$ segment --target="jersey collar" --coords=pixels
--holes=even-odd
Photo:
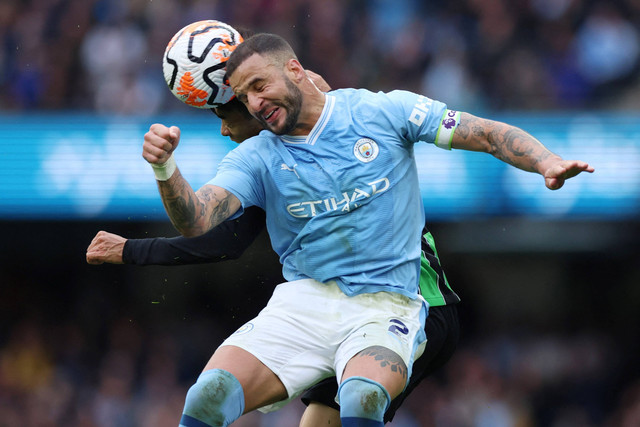
[[[303,144],[314,145],[317,140],[328,123],[335,105],[336,99],[334,95],[325,94],[325,103],[321,115],[309,134],[305,136],[299,136],[281,135],[280,138],[283,142],[293,144]]]

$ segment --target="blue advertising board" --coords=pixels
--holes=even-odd
[[[34,219],[41,220],[123,220],[142,221],[167,219],[156,186],[153,172],[141,155],[142,137],[152,123],[157,122],[179,126],[182,130],[182,139],[175,156],[183,174],[196,189],[215,175],[217,164],[235,144],[219,134],[219,120],[212,114],[145,118],[100,116],[75,114],[0,114],[0,220]],[[597,172],[568,181],[560,191],[547,190],[540,176],[513,168],[487,154],[453,150],[441,150],[429,144],[417,144],[416,154],[426,215],[430,221],[453,221],[501,216],[572,220],[624,220],[640,218],[640,115],[580,113],[576,114],[516,114],[491,117],[518,126],[534,135],[553,151],[568,159],[580,159],[590,162]]]

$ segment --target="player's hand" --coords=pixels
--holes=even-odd
[[[566,180],[575,176],[583,172],[587,172],[591,173],[594,172],[594,168],[585,162],[574,160],[562,160],[549,167],[544,174],[545,184],[549,189],[554,190],[560,189],[564,184]]]
[[[309,70],[305,70],[306,73],[311,80],[321,92],[327,92],[331,91],[331,88],[327,82],[325,81],[323,77],[318,74],[314,72]]]
[[[118,264],[123,264],[123,251],[126,240],[125,238],[115,234],[103,231],[99,231],[90,244],[86,253],[86,259],[89,264],[97,265],[105,263]]]
[[[161,124],[153,124],[144,136],[143,151],[142,157],[149,163],[160,165],[165,163],[169,158],[178,145],[180,138],[180,130],[177,126],[168,127]]]

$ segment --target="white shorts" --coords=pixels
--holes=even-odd
[[[371,346],[381,346],[392,350],[402,358],[409,371],[409,378],[413,361],[422,354],[426,340],[424,326],[427,310],[426,302],[420,297],[414,300],[399,294],[386,292],[370,293],[348,297],[339,288],[335,282],[321,283],[311,279],[305,279],[278,285],[267,305],[254,319],[246,323],[220,345],[235,345],[254,355],[280,378],[288,393],[288,399],[259,409],[262,413],[277,410],[322,379],[336,375],[339,384],[346,364],[354,355]]]

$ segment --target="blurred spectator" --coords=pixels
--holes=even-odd
[[[0,382],[3,388],[16,390],[21,393],[31,393],[49,382],[53,375],[53,365],[48,351],[45,347],[40,326],[30,319],[27,319],[21,323],[17,324],[11,332],[11,336],[6,344],[0,351]]]
[[[122,351],[113,350],[107,353],[101,362],[97,386],[89,396],[88,401],[84,402],[82,416],[86,417],[96,423],[98,427],[119,426],[125,427],[134,426],[132,395],[134,391],[135,381],[135,375],[134,362],[130,354]]]
[[[577,60],[581,73],[591,82],[595,85],[606,83],[627,77],[638,66],[638,58],[640,51],[638,30],[631,23],[623,17],[621,11],[609,2],[598,2],[578,30],[576,38]]]
[[[145,60],[148,51],[146,35],[136,26],[131,24],[111,25],[98,24],[89,31],[81,47],[81,57],[92,91],[95,112],[104,113],[114,113],[129,114],[136,113],[146,115],[157,112],[163,96],[167,91],[163,86],[153,84],[153,73],[143,74],[142,71],[146,71]]]
[[[608,427],[636,427],[640,418],[640,381],[637,381],[629,386],[623,394],[618,406],[615,412],[608,421],[606,425]]]

